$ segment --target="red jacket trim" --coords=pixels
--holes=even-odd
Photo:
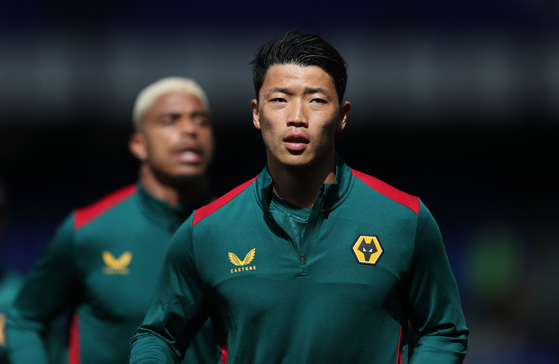
[[[69,364],[81,364],[80,351],[80,344],[79,321],[79,317],[75,312],[72,317],[70,329],[70,334],[68,350],[68,360]]]
[[[401,324],[399,336],[398,351],[397,353],[396,364],[402,364],[403,362],[402,356],[403,352],[403,338],[404,324],[407,324],[408,322],[404,317]]]
[[[405,193],[374,177],[368,175],[364,173],[351,169],[353,175],[361,180],[370,187],[387,197],[394,201],[411,209],[415,214],[419,214],[419,198],[415,196]]]
[[[78,230],[111,208],[132,195],[136,192],[138,188],[136,184],[132,184],[122,188],[83,208],[76,209],[74,219],[74,228]]]
[[[223,196],[214,201],[209,204],[197,209],[194,213],[192,226],[196,225],[199,221],[208,216],[222,207],[229,202],[235,197],[248,187],[251,183],[255,181],[257,177],[250,180],[235,188]]]
[[[218,326],[219,333],[221,341],[221,364],[225,364],[227,363],[228,355],[227,343],[227,339],[222,329]]]

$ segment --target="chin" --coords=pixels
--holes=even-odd
[[[206,178],[206,174],[201,172],[199,173],[180,174],[172,177],[173,180],[175,184],[184,185],[192,184],[196,184],[204,182]]]
[[[285,168],[289,170],[296,171],[302,171],[309,168],[311,164],[307,161],[298,160],[296,161],[289,161],[285,163],[282,163]]]
[[[157,178],[166,184],[175,185],[175,186],[192,184],[196,184],[204,181],[206,177],[207,173],[206,172],[207,168],[201,166],[197,166],[187,167],[183,166],[183,168],[179,168],[155,171]]]
[[[203,175],[208,170],[207,165],[203,164],[196,164],[194,165],[183,165],[178,167],[180,168],[176,168],[169,174],[179,177],[194,177],[199,175]]]
[[[305,167],[311,164],[312,160],[313,160],[310,156],[306,155],[297,154],[293,154],[283,159],[282,163],[286,166],[291,166],[296,168],[299,167]]]

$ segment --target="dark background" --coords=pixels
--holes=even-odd
[[[459,286],[471,334],[467,363],[557,363],[559,285],[558,170],[559,142],[559,3],[555,1],[504,0],[468,1],[383,1],[366,4],[354,1],[313,3],[211,2],[200,3],[160,1],[87,1],[0,1],[0,175],[8,190],[10,220],[0,247],[0,264],[25,275],[43,251],[56,227],[72,208],[90,203],[118,187],[136,181],[138,164],[128,153],[127,142],[131,132],[131,109],[137,93],[146,85],[162,77],[176,75],[195,78],[208,93],[214,116],[217,152],[212,171],[212,189],[219,195],[258,174],[265,164],[264,148],[258,131],[252,127],[250,103],[253,94],[249,64],[260,44],[294,27],[320,34],[340,51],[350,66],[347,99],[353,103],[347,127],[338,137],[338,151],[351,167],[372,175],[404,191],[421,197],[438,221]]]

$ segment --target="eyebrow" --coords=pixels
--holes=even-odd
[[[166,111],[168,112],[163,112],[157,115],[157,118],[160,118],[168,116],[179,116],[183,113],[176,111]],[[201,116],[208,117],[210,116],[209,112],[198,110],[196,110],[191,113],[190,112],[190,116]]]
[[[311,87],[306,87],[304,91],[306,93],[304,94],[315,93],[323,93],[329,95],[330,93],[327,89],[320,87],[315,87],[317,88]],[[289,88],[277,87],[273,87],[267,91],[269,92],[267,93],[279,92],[287,94],[291,94],[292,93]]]
[[[208,117],[210,116],[209,112],[205,111],[193,111],[195,112],[191,113],[191,116],[201,116]]]
[[[273,87],[268,90],[267,89],[267,93],[270,93],[277,92],[289,94],[289,89],[280,87]]]
[[[305,93],[323,93],[329,95],[330,93],[327,89],[319,87],[315,88],[306,87],[305,89]]]

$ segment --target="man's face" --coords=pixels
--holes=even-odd
[[[253,114],[253,120],[255,127],[261,131],[267,149],[268,163],[272,168],[279,165],[289,168],[305,168],[314,164],[333,159],[335,147],[335,133],[344,129],[350,106],[348,102],[344,102],[340,109],[338,98],[334,84],[329,74],[319,67],[315,66],[299,66],[291,64],[273,65],[268,69],[262,86],[259,92],[259,101],[252,100]]]
[[[162,95],[156,99],[151,108],[147,110],[141,121],[140,130],[134,134],[131,143],[131,148],[134,155],[149,165],[158,174],[173,178],[195,177],[205,173],[211,161],[214,149],[213,134],[211,123],[208,111],[196,96],[175,92]]]

